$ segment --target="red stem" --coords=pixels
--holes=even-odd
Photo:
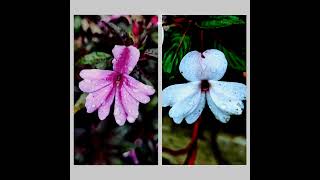
[[[199,127],[202,120],[201,115],[194,125],[192,136],[192,138],[191,142],[194,142],[191,145],[191,147],[188,152],[187,157],[184,164],[192,165],[196,164],[195,163],[197,152],[197,143],[199,132]]]
[[[201,52],[205,51],[204,50],[204,31],[202,28],[200,31],[200,36],[201,48]]]
[[[165,147],[163,147],[162,151],[165,152],[169,153],[172,155],[179,155],[183,154],[188,153],[185,164],[186,163],[189,164],[194,164],[196,158],[197,148],[197,142],[199,131],[199,126],[202,120],[201,116],[200,116],[194,125],[192,135],[191,140],[187,146],[185,148],[177,150],[173,150]]]

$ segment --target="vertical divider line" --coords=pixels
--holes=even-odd
[[[74,168],[71,168],[74,164],[74,16],[73,11],[70,10],[70,53],[70,60],[69,58],[70,66],[70,123],[70,162],[70,171]],[[71,176],[71,171],[70,174]]]
[[[250,123],[251,119],[250,114],[250,104],[251,100],[250,93],[250,81],[251,77],[250,68],[250,13],[249,11],[246,15],[246,75],[247,93],[247,97],[248,97],[246,101],[247,104],[246,109],[246,142],[247,140],[246,149],[246,166],[247,164],[249,168],[250,166],[250,143]],[[250,172],[250,167],[249,170]]]
[[[162,166],[162,105],[161,107],[162,101],[162,43],[164,36],[162,26],[162,15],[160,14],[158,14],[158,165]]]

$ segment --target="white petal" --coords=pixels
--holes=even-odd
[[[217,93],[222,94],[232,99],[243,100],[247,99],[246,98],[246,85],[241,83],[234,82],[230,82],[218,81],[210,80],[209,82],[211,86],[214,93]]]
[[[229,121],[230,117],[231,116],[227,113],[218,108],[214,102],[213,101],[211,97],[209,92],[207,92],[206,95],[207,102],[210,109],[214,115],[216,119],[222,122],[223,123],[225,123]]]
[[[162,95],[162,105],[163,107],[172,106],[176,103],[196,92],[199,91],[200,91],[200,81],[196,82],[192,82],[183,84],[178,84],[169,86],[163,90]]]
[[[205,93],[201,93],[200,101],[195,110],[190,113],[188,113],[190,114],[185,117],[187,118],[185,118],[187,123],[190,124],[194,123],[199,117],[201,114],[205,106],[205,101],[206,103],[205,97]]]
[[[201,91],[199,88],[199,90],[174,104],[172,108],[171,108],[169,112],[169,116],[172,118],[179,118],[179,120],[182,116],[182,118],[186,117],[189,113],[194,111],[199,103],[201,98]]]
[[[210,87],[210,91],[209,89],[210,95],[214,103],[223,111],[228,113],[229,114],[240,115],[242,112],[244,106],[242,101],[237,99],[231,98],[227,96],[222,93],[215,91],[214,92],[214,87]]]
[[[201,56],[201,52],[196,51],[192,51],[186,54],[181,61],[179,68],[180,72],[183,76],[186,79],[190,81],[209,80],[218,80],[222,78],[226,71],[227,67],[227,61],[224,55],[221,51],[214,49],[211,49],[204,51]],[[204,57],[202,57],[203,54]]]
[[[184,118],[185,117],[181,116],[179,117],[174,117],[173,120],[176,124],[180,124]]]

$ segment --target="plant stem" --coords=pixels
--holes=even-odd
[[[187,157],[184,163],[184,164],[193,165],[195,164],[196,157],[197,151],[197,142],[199,135],[199,127],[202,120],[201,116],[200,116],[194,125],[192,135],[192,139],[191,141],[192,143],[187,155]]]
[[[204,30],[202,29],[200,29],[200,38],[201,46],[201,50],[200,48],[201,54],[204,50]]]
[[[194,164],[197,150],[197,143],[199,131],[199,126],[202,120],[201,116],[200,116],[194,125],[192,135],[191,141],[189,143],[185,148],[177,150],[173,150],[169,148],[163,147],[162,151],[168,153],[172,155],[181,155],[187,153],[188,153],[185,163],[190,164]]]

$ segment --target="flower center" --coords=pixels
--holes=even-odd
[[[203,51],[201,54],[201,58],[205,58],[204,54],[203,56]]]
[[[209,80],[202,80],[201,83],[201,91],[208,91],[210,87],[210,85],[208,81]]]
[[[122,75],[120,74],[119,73],[116,77],[116,85],[118,86],[120,83],[122,79]]]

